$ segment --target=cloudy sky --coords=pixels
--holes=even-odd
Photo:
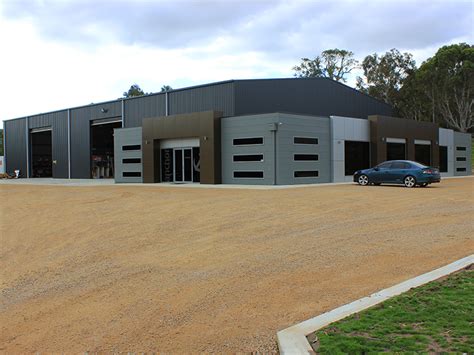
[[[375,52],[382,53],[392,48],[412,53],[418,64],[434,54],[439,47],[446,44],[462,42],[474,43],[474,0],[409,1],[397,0],[332,1],[226,0],[36,0],[0,0],[0,120],[118,98],[135,82],[146,92],[156,92],[165,84],[176,88],[215,81],[244,78],[292,77],[293,73],[291,69],[303,57],[313,57],[325,49],[337,47],[354,51],[358,59]],[[353,86],[354,77],[348,83]]]

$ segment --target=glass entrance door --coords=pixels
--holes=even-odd
[[[193,182],[193,167],[192,152],[192,148],[174,148],[174,182]]]

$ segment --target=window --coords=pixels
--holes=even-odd
[[[317,171],[294,171],[294,177],[297,178],[313,177],[317,177],[319,176],[319,172]]]
[[[395,162],[391,165],[390,169],[410,169],[411,167],[409,163],[401,162]]]
[[[263,154],[249,154],[247,155],[233,155],[233,161],[236,162],[262,162],[263,160]]]
[[[387,160],[404,160],[405,158],[405,144],[403,143],[387,143]]]
[[[233,173],[233,177],[236,178],[264,178],[263,171],[234,171]]]
[[[319,158],[318,154],[294,154],[294,161],[318,161],[319,159]]]
[[[124,177],[141,177],[141,172],[123,172],[122,175]]]
[[[459,146],[455,148],[457,149],[455,150],[460,151],[466,151],[466,147],[463,147]]]
[[[377,168],[382,169],[389,169],[391,167],[392,163],[390,162],[384,162],[386,163],[379,164],[377,167]]]
[[[317,145],[318,143],[318,138],[304,137],[294,137],[294,144],[306,144]]]
[[[234,146],[239,145],[259,145],[263,144],[263,137],[254,137],[252,138],[239,138],[233,139],[233,144]]]
[[[345,175],[348,176],[353,175],[356,171],[369,168],[370,166],[370,156],[369,149],[370,151],[370,146],[369,142],[349,141],[345,141],[344,146],[344,152],[345,156],[344,160],[345,168]]]
[[[466,168],[464,167],[462,168],[456,168],[456,171],[459,172],[465,172],[466,170]]]
[[[457,156],[456,161],[466,161],[466,157],[458,157]]]
[[[439,149],[440,170],[440,172],[448,172],[448,161],[447,146],[440,146]]]
[[[141,145],[124,145],[123,147],[122,145],[122,150],[125,151],[135,150],[139,150],[141,149]]]
[[[415,161],[416,161],[422,164],[429,166],[431,165],[431,145],[425,145],[415,144]]]
[[[130,164],[141,163],[141,159],[139,158],[124,158],[123,160],[122,158],[122,163],[125,164]]]

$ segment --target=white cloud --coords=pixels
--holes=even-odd
[[[468,1],[311,1],[191,0],[185,1],[63,0],[7,0],[0,4],[0,76],[2,83],[0,87],[0,120],[118,98],[132,83],[137,83],[147,92],[158,91],[165,83],[175,88],[221,80],[244,78],[289,77],[293,75],[291,68],[303,57],[313,57],[324,49],[337,47],[354,51],[358,59],[375,52],[382,53],[392,48],[412,52],[418,64],[431,55],[442,45],[464,41],[473,43],[473,25],[472,3]],[[353,86],[357,72],[347,82]]]

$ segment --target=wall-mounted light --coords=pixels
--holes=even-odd
[[[208,139],[207,135],[206,137],[205,135],[203,138],[204,141],[207,141]]]
[[[106,108],[101,108],[100,112],[101,110],[101,113],[107,113],[108,111],[108,109]]]

